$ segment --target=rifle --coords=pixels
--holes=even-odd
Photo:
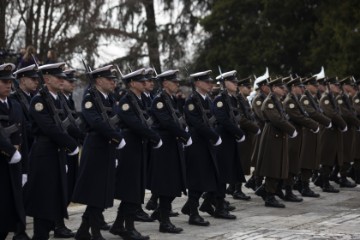
[[[32,57],[36,67],[36,70],[39,76],[40,82],[43,86],[42,87],[39,91],[40,95],[44,97],[46,103],[50,111],[50,115],[51,115],[55,123],[58,127],[60,127],[63,132],[67,132],[67,128],[69,127],[70,123],[69,119],[68,117],[63,120],[60,119],[59,113],[64,111],[58,109],[55,107],[53,99],[48,89],[44,84],[45,84],[44,78],[42,73],[39,69],[39,66],[33,54],[32,53]]]
[[[335,101],[335,98],[330,88],[330,84],[327,80],[326,82],[326,85],[328,90],[328,94],[329,100],[333,107],[336,113],[339,113],[339,108]]]
[[[189,76],[190,82],[192,89],[194,102],[195,104],[199,109],[201,113],[204,124],[211,128],[213,128],[216,118],[212,115],[209,119],[206,113],[208,113],[211,111],[209,110],[205,110],[201,102],[201,101],[200,97],[198,93],[196,93],[196,89],[195,84],[193,80],[191,80],[189,72],[186,66],[185,65],[185,70],[188,76]]]
[[[256,119],[255,118],[251,113],[249,110],[249,109],[246,105],[246,104],[245,100],[246,101],[241,93],[240,94],[239,87],[237,87],[237,89],[236,96],[241,108],[244,115],[247,119],[252,121]]]
[[[143,125],[148,126],[146,127],[150,129],[153,123],[153,121],[151,117],[149,116],[150,117],[146,119],[145,116],[144,116],[146,112],[141,109],[139,105],[135,95],[132,91],[128,90],[127,90],[130,100],[131,103],[135,109],[136,114],[138,115]],[[123,75],[118,65],[116,64],[115,63],[116,70],[117,68],[117,72],[120,76],[120,79],[122,79]]]
[[[346,94],[344,90],[342,84],[341,86],[340,84],[342,93],[341,97],[344,102],[346,107],[352,114],[352,115],[356,116],[356,114],[355,110],[350,102],[349,98]]]
[[[219,65],[218,64],[218,69],[221,77],[223,88],[224,89],[221,93],[225,101],[229,108],[230,121],[232,121],[235,125],[239,127],[239,123],[240,117],[239,113],[236,117],[234,114],[234,109],[236,109],[232,106],[229,95],[226,89],[224,78],[223,78],[221,69]]]
[[[0,136],[1,136],[9,143],[11,143],[10,137],[11,135],[12,134],[19,130],[17,124],[13,124],[7,127],[3,127],[1,123],[0,124]],[[9,116],[7,115],[0,115],[0,120],[5,120],[9,121]]]
[[[309,100],[313,108],[318,112],[322,113],[323,111],[315,101],[313,97],[310,93],[309,91],[305,90],[305,94]]]
[[[89,92],[92,97],[93,97],[96,109],[99,111],[104,122],[108,123],[109,125],[112,129],[116,129],[116,125],[119,121],[120,120],[117,115],[112,116],[114,117],[109,118],[107,112],[111,112],[113,108],[106,107],[104,106],[98,91],[95,86],[91,74],[90,75],[91,70],[89,66],[85,63],[84,59],[82,59],[83,64],[85,68],[85,74],[88,80],[90,85]]]
[[[75,118],[73,115],[73,114],[77,113],[71,109],[70,108],[67,103],[67,100],[66,100],[64,95],[60,93],[58,96],[60,100],[60,101],[64,108],[68,118],[72,125],[78,128],[80,128],[80,126],[82,123],[82,121],[80,117]]]

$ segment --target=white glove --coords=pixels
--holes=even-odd
[[[123,138],[119,144],[116,148],[117,149],[122,149],[126,144],[126,142],[124,138]]]
[[[68,165],[65,165],[66,174],[68,171]]]
[[[187,125],[185,128],[186,133],[187,132],[189,132],[189,129]]]
[[[332,122],[330,122],[330,124],[326,127],[327,129],[332,127]]]
[[[346,132],[348,129],[346,125],[345,127],[342,131],[341,129],[341,132]]]
[[[17,150],[16,150],[11,159],[9,163],[10,164],[15,164],[19,162],[20,162],[21,158],[21,155],[19,151]]]
[[[22,174],[22,188],[24,186],[27,181],[28,177],[27,174]]]
[[[160,140],[157,145],[152,148],[156,149],[160,148],[163,144],[162,140],[160,138]]]
[[[261,129],[259,127],[258,133],[257,131],[256,135],[260,135],[261,133]]]
[[[192,143],[192,138],[190,137],[187,142],[184,146],[185,147],[187,147],[191,145]]]
[[[245,141],[245,133],[242,138],[239,140],[235,140],[239,143],[240,143],[244,141]]]
[[[117,169],[118,165],[118,159],[115,159],[115,166]]]
[[[320,129],[319,130],[319,126],[314,132],[311,128],[311,131],[314,133],[318,133]]]
[[[299,133],[295,130],[293,134],[291,134],[293,135],[289,137],[291,138],[295,138],[298,134]]]
[[[217,146],[221,144],[222,142],[222,140],[220,136],[219,137],[217,141],[214,145],[215,146]]]
[[[79,153],[79,147],[78,147],[72,152],[67,154],[70,156],[71,156],[75,155]]]

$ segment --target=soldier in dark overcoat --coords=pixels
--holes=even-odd
[[[102,211],[107,208],[112,207],[115,193],[115,178],[116,150],[124,147],[126,143],[116,123],[118,118],[115,111],[115,103],[111,95],[115,87],[115,82],[117,78],[114,73],[115,70],[112,65],[96,69],[89,73],[91,77],[92,85],[87,91],[82,102],[82,114],[88,130],[84,142],[80,162],[78,178],[74,190],[72,201],[78,203],[87,205],[86,209],[83,215],[81,224],[74,238],[79,239],[90,238],[89,228],[91,227],[92,239],[102,239],[100,228],[102,224]]]
[[[0,126],[1,130],[0,137],[0,187],[1,191],[0,206],[0,239],[5,239],[9,232],[17,232],[19,229],[18,225],[22,226],[21,230],[25,230],[25,215],[23,199],[22,184],[22,157],[19,150],[22,142],[23,115],[22,113],[21,106],[13,99],[9,98],[12,83],[15,79],[12,73],[16,66],[10,63],[9,63],[0,64]],[[29,237],[24,233],[22,234],[23,239],[29,239]],[[21,235],[15,236],[14,239],[18,239]]]
[[[182,192],[186,193],[185,168],[184,147],[190,146],[192,142],[190,135],[186,130],[186,124],[184,119],[177,106],[175,95],[178,91],[179,85],[178,70],[168,70],[158,75],[157,78],[163,90],[153,100],[151,109],[154,119],[154,128],[159,134],[163,142],[163,147],[156,149],[152,149],[151,157],[149,167],[149,178],[148,187],[152,193],[159,196],[159,206],[151,216],[155,219],[159,219],[160,223],[159,232],[178,233],[184,229],[175,226],[170,221],[169,216],[171,208],[171,204],[175,197],[180,197]]]
[[[134,224],[135,216],[144,200],[147,168],[149,147],[159,148],[162,144],[159,134],[153,130],[150,116],[149,116],[143,103],[142,94],[145,88],[145,82],[147,79],[145,76],[145,69],[143,68],[130,73],[122,77],[122,80],[128,88],[127,93],[120,99],[119,103],[118,114],[121,120],[121,127],[127,144],[120,152],[121,159],[119,159],[116,173],[115,198],[121,200],[116,219],[110,231],[112,233],[130,239],[149,239],[149,236],[143,236],[135,229]]]
[[[74,155],[78,154],[79,150],[77,142],[67,133],[67,124],[62,122],[66,119],[57,93],[61,90],[64,79],[66,76],[63,71],[65,63],[45,64],[38,69],[42,73],[44,82],[47,86],[42,86],[38,94],[33,97],[30,104],[30,114],[32,125],[32,129],[35,139],[30,152],[29,161],[29,179],[26,188],[26,198],[25,203],[27,215],[34,217],[34,234],[33,239],[48,239],[50,230],[54,228],[56,222],[68,217],[67,209],[68,199],[66,169],[66,155]]]

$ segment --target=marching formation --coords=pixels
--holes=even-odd
[[[9,232],[14,232],[14,240],[30,239],[26,232],[25,216],[33,217],[33,239],[39,240],[48,239],[52,230],[55,238],[74,238],[78,240],[103,240],[101,230],[107,230],[123,239],[146,240],[151,238],[136,231],[134,221],[159,222],[159,232],[179,234],[183,229],[174,225],[170,218],[179,214],[171,210],[174,198],[187,194],[187,200],[180,212],[189,216],[188,224],[207,227],[212,223],[206,219],[206,215],[227,220],[237,219],[231,212],[235,209],[226,199],[226,193],[236,199],[248,201],[252,198],[242,191],[243,186],[253,189],[267,207],[285,208],[284,202],[302,202],[304,197],[317,198],[321,195],[309,188],[311,180],[325,192],[338,193],[339,189],[330,184],[331,180],[343,187],[353,188],[360,182],[360,149],[355,147],[360,144],[360,82],[349,76],[340,80],[334,77],[326,77],[323,71],[316,75],[308,77],[285,77],[269,78],[268,73],[252,82],[251,78],[238,79],[236,70],[223,73],[213,79],[211,70],[189,74],[193,90],[187,99],[179,97],[179,70],[168,70],[159,74],[152,68],[142,68],[124,75],[115,66],[111,65],[92,70],[84,63],[89,84],[84,93],[80,112],[76,111],[72,95],[77,79],[75,70],[65,70],[65,63],[55,63],[38,66],[35,60],[35,64],[15,70],[15,66],[10,63],[0,65],[0,184],[3,193],[0,199],[0,239],[5,239]],[[72,202],[87,205],[76,234],[65,226],[63,218],[68,218],[67,207]],[[113,206],[114,199],[120,200],[116,219],[111,227],[104,220],[103,211]],[[145,208],[154,212],[149,216],[142,208],[146,189],[150,190],[152,195]],[[220,82],[222,91],[216,96],[212,95],[215,82]],[[116,84],[121,80],[127,89],[119,89]],[[159,91],[154,95],[154,82],[159,84]]]

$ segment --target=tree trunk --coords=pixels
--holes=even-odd
[[[156,23],[154,7],[154,3],[153,0],[143,0],[143,3],[145,7],[146,13],[146,18],[145,25],[147,29],[146,31],[147,38],[146,40],[148,48],[150,63],[151,66],[154,66],[157,71],[161,72],[160,56],[159,52],[159,48],[158,35]]]
[[[6,11],[7,1],[3,0],[1,0],[0,3],[0,48],[6,48],[6,39],[5,34],[6,32],[5,25],[6,27],[5,22]]]
[[[28,8],[28,13],[25,25],[26,25],[25,43],[26,46],[34,44],[33,43],[33,30],[34,14],[33,10],[34,4],[34,0],[31,0],[30,5]]]

